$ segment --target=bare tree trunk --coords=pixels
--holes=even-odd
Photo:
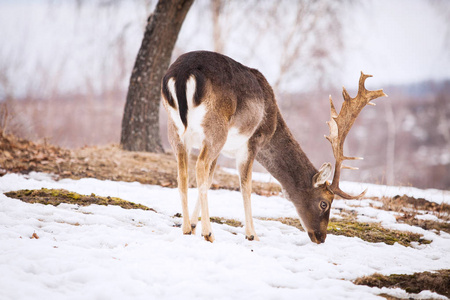
[[[222,30],[220,22],[220,15],[224,4],[222,0],[212,0],[211,3],[212,13],[213,35],[214,51],[219,53],[223,53],[224,47],[224,45],[222,37]]]
[[[126,102],[122,123],[121,144],[125,150],[138,151],[163,152],[159,128],[160,84],[161,79],[168,67],[173,49],[183,22],[194,0],[159,0],[153,13],[149,16],[142,43],[138,53],[131,77]]]

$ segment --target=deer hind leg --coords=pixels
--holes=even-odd
[[[259,239],[254,228],[254,225],[252,215],[251,203],[252,181],[252,170],[254,159],[254,155],[250,153],[247,149],[243,149],[237,153],[236,160],[237,168],[239,172],[241,194],[242,194],[244,204],[245,220],[245,229],[246,239],[259,241]]]
[[[177,153],[178,175],[178,189],[180,194],[182,209],[182,215],[183,219],[182,230],[183,234],[191,234],[192,230],[191,231],[191,226],[189,218],[188,199],[187,195],[188,191],[188,156],[187,152],[185,148],[181,143],[177,147]]]
[[[191,221],[192,234],[195,234],[196,228],[197,225],[200,212],[200,199],[198,199],[195,206],[194,210],[191,216]],[[211,164],[210,171],[209,171],[208,190],[211,186],[215,169],[217,161],[217,157]]]
[[[211,148],[204,143],[200,151],[196,166],[196,170],[197,184],[199,192],[198,200],[201,210],[202,235],[207,241],[214,242],[214,236],[212,232],[209,213],[207,193],[209,188],[210,182],[210,177],[213,164],[217,159],[219,153],[214,153]]]

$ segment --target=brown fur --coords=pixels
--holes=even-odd
[[[187,189],[186,154],[187,150],[169,113],[169,139],[178,160],[178,181],[183,209],[183,233],[188,234],[195,230],[200,208],[202,215],[202,234],[208,242],[215,240],[210,227],[207,197],[207,191],[211,183],[216,161],[226,142],[230,128],[237,128],[239,133],[249,137],[246,151],[236,150],[241,190],[243,196],[246,219],[246,237],[250,240],[258,240],[251,215],[251,178],[253,162],[255,158],[280,182],[288,199],[293,202],[312,241],[320,243],[325,240],[330,208],[334,196],[322,181],[316,189],[313,178],[318,173],[290,132],[285,123],[278,108],[272,89],[262,74],[257,70],[248,68],[225,56],[213,52],[199,51],[185,54],[179,57],[169,69],[162,83],[162,92],[164,105],[167,109],[179,107],[180,116],[186,119],[190,109],[181,112],[186,96],[179,98],[180,90],[176,90],[178,106],[174,100],[167,85],[172,77],[176,86],[186,86],[176,80],[187,80],[191,75],[195,78],[199,92],[195,91],[194,96],[201,95],[199,99],[194,98],[194,107],[201,105],[206,106],[206,114],[201,125],[205,136],[202,142],[196,167],[197,185],[199,189],[199,198],[190,221],[187,206]],[[319,206],[321,202],[326,202],[328,208],[324,211]],[[183,121],[184,126],[190,126],[188,124]]]

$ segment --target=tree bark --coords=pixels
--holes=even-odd
[[[169,65],[173,49],[183,22],[194,0],[159,0],[153,13],[149,16],[142,43],[137,56],[130,80],[122,123],[121,142],[123,149],[133,151],[163,152],[159,128],[160,86],[161,79]]]

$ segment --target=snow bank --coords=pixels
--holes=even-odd
[[[254,220],[261,242],[250,242],[244,239],[244,229],[212,223],[216,239],[212,244],[204,241],[200,236],[182,236],[180,228],[172,226],[181,219],[171,217],[181,210],[177,190],[141,184],[87,179],[53,181],[51,176],[35,173],[28,177],[11,173],[0,178],[0,299],[288,299],[294,298],[309,299],[375,299],[380,292],[406,296],[404,291],[356,286],[350,280],[377,272],[384,274],[416,272],[450,268],[450,238],[449,234],[434,235],[432,244],[415,248],[366,242],[356,238],[329,235],[325,244],[319,245],[311,243],[305,233],[279,222]],[[4,192],[21,189],[38,189],[42,187],[66,189],[80,193],[119,197],[149,206],[159,211],[126,210],[119,207],[93,205],[86,207],[64,204],[55,207],[38,204],[29,204],[4,196]],[[242,200],[238,192],[219,190],[209,192],[211,215],[243,220]],[[265,197],[252,195],[254,215],[275,217],[296,216],[292,204],[280,197]],[[193,189],[189,192],[191,210],[197,191]],[[426,297],[437,297],[435,293],[423,292]],[[29,239],[35,232],[40,239]]]

